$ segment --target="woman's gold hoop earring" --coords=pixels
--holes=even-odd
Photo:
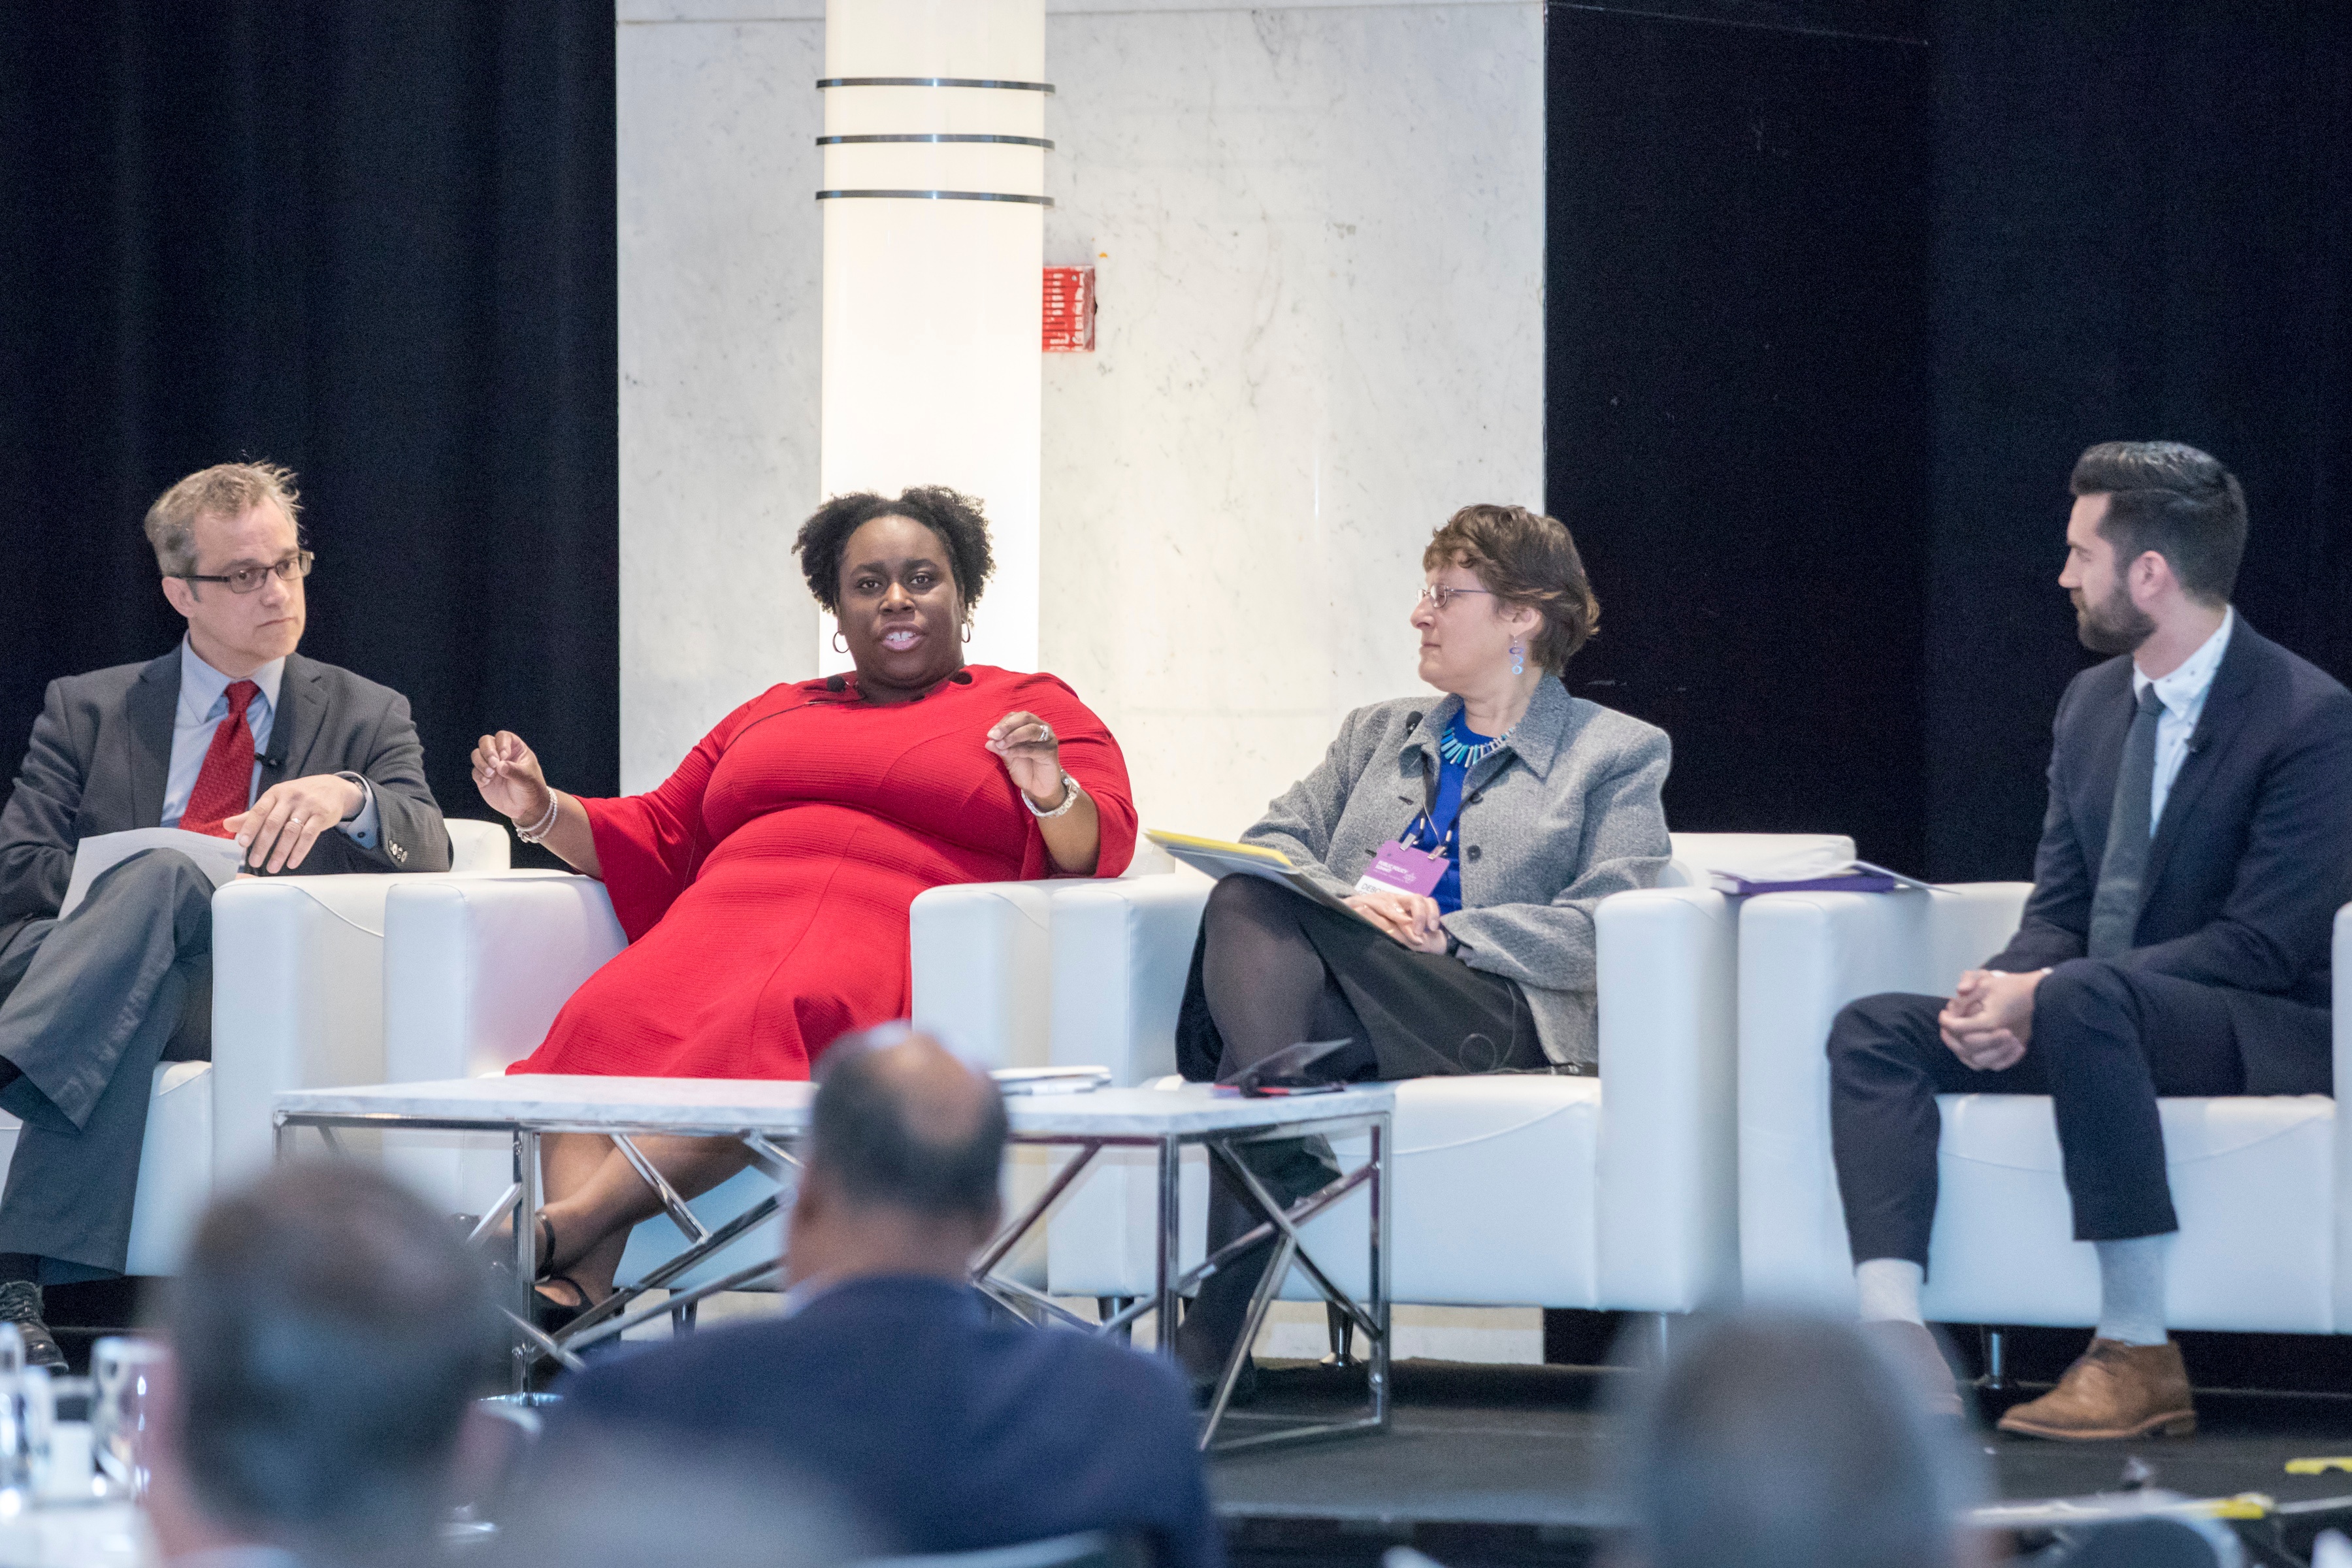
[[[844,636],[840,631],[836,630],[832,638],[832,645],[835,652],[846,654],[848,650]]]

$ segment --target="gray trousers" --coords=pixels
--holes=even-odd
[[[37,1256],[42,1284],[68,1283],[123,1273],[153,1071],[161,1060],[210,1058],[211,881],[192,860],[172,850],[152,850],[125,860],[98,879],[68,919],[28,922],[0,953],[0,1053],[23,1074],[0,1089],[0,1106],[25,1122],[0,1196],[0,1252]]]

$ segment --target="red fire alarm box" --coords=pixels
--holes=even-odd
[[[1096,303],[1095,270],[1092,267],[1048,267],[1044,269],[1043,346],[1045,352],[1091,352],[1095,349]]]

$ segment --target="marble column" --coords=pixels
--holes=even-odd
[[[980,499],[990,520],[995,571],[974,616],[970,659],[1026,670],[1037,667],[1041,435],[1041,312],[1045,153],[1043,0],[832,0],[826,10],[824,161],[820,488],[826,494],[941,483]],[[846,668],[827,617],[819,624],[821,670]]]

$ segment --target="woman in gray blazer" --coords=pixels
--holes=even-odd
[[[1410,620],[1419,637],[1419,676],[1440,695],[1394,699],[1351,711],[1320,764],[1273,803],[1243,840],[1280,851],[1348,908],[1333,909],[1254,877],[1225,877],[1209,898],[1178,1028],[1179,1061],[1188,1078],[1228,1079],[1292,1043],[1345,1038],[1349,1045],[1317,1064],[1317,1076],[1345,1079],[1504,1071],[1597,1072],[1594,910],[1611,893],[1654,884],[1670,852],[1660,794],[1671,763],[1668,737],[1661,730],[1568,693],[1561,671],[1596,627],[1599,608],[1567,528],[1523,508],[1474,504],[1452,517],[1424,550],[1425,585]],[[1262,1255],[1209,1280],[1179,1336],[1188,1363],[1203,1378],[1223,1363],[1264,1265]],[[1292,1201],[1321,1186],[1331,1168],[1320,1141],[1258,1145],[1251,1162],[1276,1194]],[[1211,1216],[1213,1249],[1254,1224],[1236,1195],[1221,1190]]]

